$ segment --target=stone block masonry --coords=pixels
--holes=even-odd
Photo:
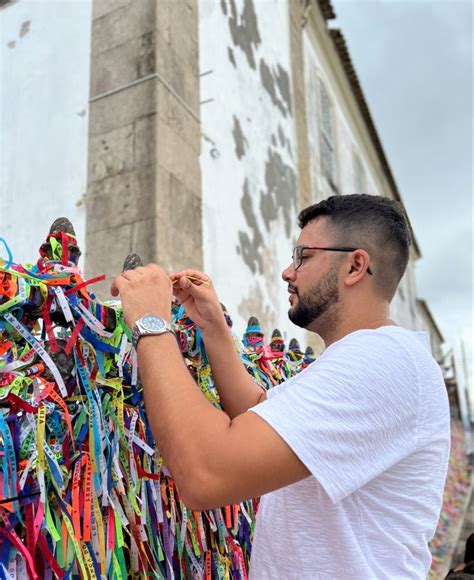
[[[202,269],[201,179],[199,163],[200,145],[197,0],[180,0],[168,1],[94,0],[92,34],[91,84],[86,232],[86,276],[104,273],[110,278],[120,272],[124,258],[130,252],[137,252],[145,263],[153,261],[170,270],[190,266]],[[101,298],[109,298],[110,279],[94,288]]]

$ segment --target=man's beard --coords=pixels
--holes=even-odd
[[[296,305],[291,308],[288,313],[289,319],[296,325],[303,328],[307,328],[324,314],[328,312],[328,310],[339,302],[339,294],[336,268],[328,273],[327,277],[316,284],[303,295],[299,294],[297,289],[293,287],[296,291],[298,296]]]

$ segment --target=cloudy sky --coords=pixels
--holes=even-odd
[[[464,334],[466,350],[470,350],[472,367],[473,273],[472,90],[472,3],[455,0],[443,1],[411,0],[331,0],[338,18],[329,25],[342,29],[371,112],[397,184],[410,216],[422,255],[417,267],[418,294],[427,301],[447,341],[452,344]]]

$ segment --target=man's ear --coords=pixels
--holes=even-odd
[[[350,254],[349,259],[349,265],[348,272],[345,277],[345,284],[348,286],[352,286],[357,283],[364,278],[367,274],[367,270],[369,266],[369,256],[366,250],[358,249]]]

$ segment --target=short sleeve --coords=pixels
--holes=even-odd
[[[250,409],[266,421],[285,441],[323,487],[333,502],[337,503],[415,451],[416,445],[419,398],[419,379],[414,359],[398,338],[377,331],[365,330],[355,332],[330,346],[319,359],[294,378],[270,391],[267,400]]]

